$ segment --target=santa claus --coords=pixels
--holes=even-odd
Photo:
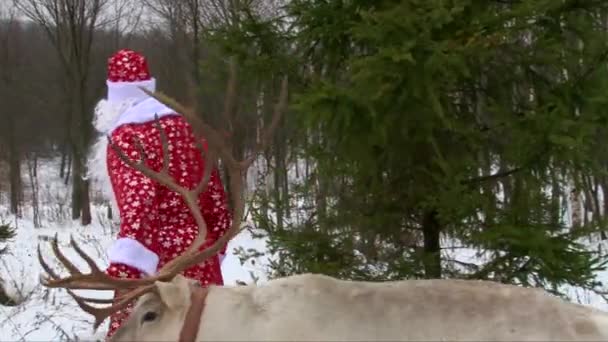
[[[129,157],[139,160],[138,140],[145,149],[146,165],[159,172],[163,162],[160,134],[154,123],[156,115],[168,138],[170,149],[170,175],[182,186],[194,187],[203,177],[204,161],[196,146],[192,129],[183,117],[142,91],[139,86],[155,92],[155,80],[150,75],[145,57],[131,50],[117,51],[108,61],[107,98],[100,101],[95,110],[94,126],[101,134],[94,146],[89,161],[90,176],[108,191],[108,195],[119,214],[120,228],[117,239],[108,251],[109,265],[106,272],[113,277],[134,278],[156,273],[159,268],[177,256],[191,244],[199,232],[193,216],[180,196],[125,164],[108,144],[107,137]],[[206,191],[199,198],[201,209],[209,230],[206,243],[200,248],[207,247],[224,234],[232,222],[225,194],[217,169],[214,168]],[[182,275],[197,280],[202,284],[223,284],[220,265],[226,250],[225,245],[220,254],[186,270]],[[112,335],[130,313],[130,307],[111,316],[108,337]]]

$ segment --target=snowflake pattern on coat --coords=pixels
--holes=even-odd
[[[189,247],[198,234],[198,228],[190,211],[181,197],[176,193],[148,178],[124,163],[112,148],[108,145],[107,156],[108,171],[120,213],[120,230],[117,238],[130,238],[136,240],[159,257],[158,269],[176,257]],[[193,189],[203,176],[204,158],[196,147],[191,127],[180,115],[162,117],[159,121],[168,136],[170,154],[169,173],[178,184]],[[146,156],[146,165],[156,171],[161,169],[163,161],[160,134],[154,121],[141,124],[127,124],[116,129],[111,136],[112,142],[120,147],[124,153],[133,160],[140,160],[139,150],[136,140],[140,141]],[[207,238],[201,249],[208,247],[226,232],[231,224],[232,219],[226,204],[226,196],[217,169],[213,169],[207,189],[199,197],[199,204],[208,227]],[[195,265],[181,273],[186,277],[197,280],[203,285],[212,284],[223,285],[219,259],[217,255],[199,265]],[[111,263],[106,271],[109,276],[120,278],[140,278],[144,274],[135,268],[121,263]],[[118,329],[131,312],[132,305],[114,314],[110,319],[108,338]],[[226,245],[220,253],[225,254]]]

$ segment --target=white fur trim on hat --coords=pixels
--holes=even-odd
[[[125,100],[130,99],[142,100],[150,97],[139,88],[142,87],[152,92],[156,91],[156,81],[154,77],[149,80],[132,82],[113,82],[108,80],[106,81],[107,87],[107,101],[114,103],[121,102]]]
[[[128,238],[120,238],[114,242],[108,253],[109,261],[111,263],[121,263],[135,268],[143,272],[148,275],[152,275],[156,273],[159,261],[159,257],[141,243],[134,239]]]

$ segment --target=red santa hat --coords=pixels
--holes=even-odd
[[[106,83],[108,89],[107,100],[114,103],[123,101],[129,99],[134,100],[144,99],[148,96],[138,88],[142,87],[151,91],[155,91],[156,83],[155,79],[151,76],[146,58],[142,55],[130,49],[121,49],[108,59],[107,69],[107,79]]]

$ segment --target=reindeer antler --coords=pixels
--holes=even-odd
[[[60,278],[43,259],[39,247],[38,252],[39,261],[48,275],[42,282],[44,286],[52,288],[65,288],[82,309],[95,317],[95,329],[111,314],[125,307],[136,298],[155,289],[154,281],[168,281],[184,270],[214,255],[234,236],[239,232],[244,210],[244,200],[242,196],[244,174],[254,161],[257,154],[265,148],[283,113],[287,104],[288,90],[288,82],[286,76],[282,82],[279,100],[275,107],[271,123],[265,130],[253,153],[243,160],[236,160],[232,154],[230,138],[220,133],[201,119],[196,113],[196,109],[189,109],[170,97],[160,92],[153,93],[141,87],[142,91],[183,115],[192,127],[198,142],[197,147],[204,156],[205,168],[200,182],[193,190],[179,185],[169,174],[169,144],[165,131],[156,117],[156,126],[161,136],[163,159],[161,171],[156,171],[146,166],[143,146],[138,142],[141,158],[137,161],[131,160],[119,147],[110,141],[110,146],[126,164],[139,171],[146,176],[180,195],[192,213],[199,230],[198,235],[189,247],[181,255],[164,265],[156,275],[138,279],[119,279],[111,277],[100,270],[91,257],[86,254],[72,238],[70,242],[77,254],[85,260],[90,269],[90,273],[83,273],[60,251],[56,235],[52,243],[54,254],[71,274],[67,277]],[[199,194],[205,191],[213,169],[217,163],[217,158],[222,160],[230,176],[230,188],[233,192],[232,197],[233,220],[231,226],[222,237],[218,239],[209,247],[203,250],[199,250],[206,240],[207,226],[197,202]],[[100,290],[129,290],[115,300],[94,299],[78,296],[72,291],[77,289]],[[225,118],[230,121],[236,95],[236,69],[233,63],[230,70],[224,114]],[[205,153],[201,142],[204,136],[209,147]],[[113,304],[104,308],[96,307],[89,304]]]

